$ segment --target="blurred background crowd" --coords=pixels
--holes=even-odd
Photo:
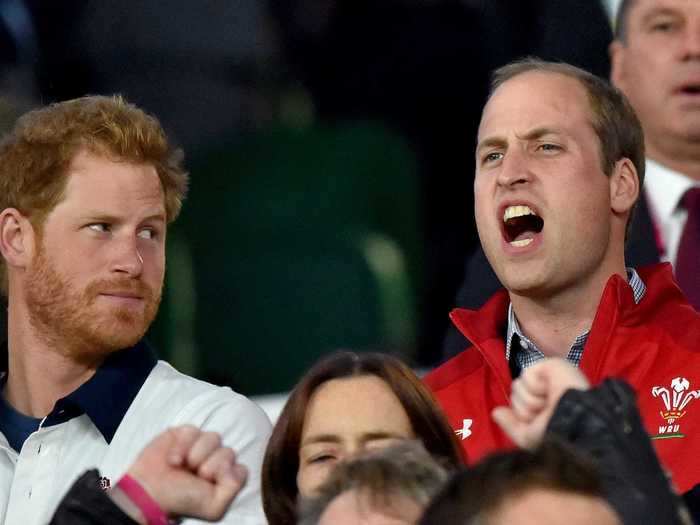
[[[337,349],[377,350],[397,355],[418,368],[438,364],[451,310],[463,274],[465,257],[479,245],[473,218],[473,144],[492,69],[525,55],[570,62],[606,78],[609,70],[610,16],[617,2],[585,0],[200,0],[62,0],[0,0],[0,130],[7,131],[17,116],[33,106],[90,94],[119,94],[157,116],[175,141],[183,147],[192,185],[181,217],[169,233],[167,285],[159,316],[149,335],[161,355],[185,372],[249,395],[287,391],[321,354]]]

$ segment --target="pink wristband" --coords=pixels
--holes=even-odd
[[[140,483],[128,474],[125,474],[119,481],[117,485],[131,500],[141,511],[148,525],[168,525],[168,518],[156,501],[150,496]]]

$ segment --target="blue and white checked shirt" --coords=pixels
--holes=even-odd
[[[506,339],[506,360],[510,359],[511,348],[516,337],[518,341],[515,347],[515,358],[518,366],[521,370],[533,365],[546,357],[539,349],[534,342],[527,338],[522,332],[514,313],[511,302],[508,309],[508,321]],[[585,343],[591,330],[589,329],[577,336],[569,350],[566,360],[578,367],[581,360]],[[639,303],[646,291],[646,287],[636,271],[632,268],[627,268],[628,283],[632,287],[635,303]]]

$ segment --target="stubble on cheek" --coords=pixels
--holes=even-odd
[[[91,282],[84,290],[75,290],[67,278],[63,277],[53,266],[43,251],[39,251],[27,279],[26,294],[25,298],[30,317],[30,322],[35,331],[49,346],[58,352],[81,361],[93,361],[104,357],[114,351],[131,346],[141,339],[155,317],[161,298],[161,286],[156,291],[140,280],[123,278],[110,280],[104,279]],[[98,303],[101,291],[118,290],[134,292],[144,298],[142,311],[124,307],[115,307],[107,311]]]

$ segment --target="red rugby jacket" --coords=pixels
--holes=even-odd
[[[605,288],[585,346],[580,368],[594,385],[609,377],[623,378],[634,388],[642,418],[662,463],[672,474],[674,484],[681,493],[700,483],[700,315],[687,302],[673,279],[670,264],[664,263],[639,269],[638,273],[648,289],[638,305],[634,303],[632,290],[623,279],[616,275],[609,280]],[[511,377],[505,354],[505,337],[509,299],[505,290],[501,290],[478,311],[455,309],[450,318],[473,345],[426,376],[425,382],[435,394],[457,434],[470,462],[475,462],[488,452],[514,446],[492,420],[489,414],[494,407],[509,404]]]

